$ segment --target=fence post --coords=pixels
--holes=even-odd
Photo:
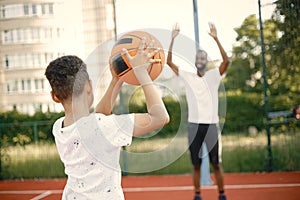
[[[34,121],[33,124],[33,128],[34,138],[34,142],[37,142],[38,140],[38,125],[36,121]]]
[[[264,44],[263,29],[261,13],[261,2],[262,1],[258,0],[259,14],[260,35],[261,43],[261,50],[262,60],[261,58],[263,72],[264,88],[264,106],[266,123],[266,127],[268,146],[267,145],[268,153],[268,171],[271,172],[273,171],[272,157],[271,140],[270,130],[268,114],[268,100],[267,89],[268,87],[266,70],[265,61],[265,49]]]

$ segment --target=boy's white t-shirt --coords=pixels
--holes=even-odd
[[[80,200],[92,199],[103,200],[123,200],[124,196],[121,185],[121,169],[119,164],[119,160],[121,147],[130,145],[132,141],[134,122],[134,114],[118,115],[111,115],[107,116],[102,114],[94,113],[86,117],[81,118],[73,124],[62,129],[64,117],[57,120],[53,126],[53,131],[57,148],[61,159],[65,167],[65,172],[68,177],[66,185],[64,189],[62,199],[65,200],[73,199]]]
[[[183,70],[179,67],[179,76],[183,79],[185,83],[186,97],[188,104],[188,122],[192,123],[205,124],[215,124],[219,122],[218,111],[218,89],[222,78],[218,68],[211,69],[206,72],[203,77],[199,77],[197,73]]]

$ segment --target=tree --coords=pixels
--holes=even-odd
[[[273,15],[273,20],[276,24],[280,32],[279,31],[278,39],[277,43],[273,45],[272,59],[269,60],[270,66],[269,73],[270,79],[271,77],[270,90],[273,97],[279,95],[282,97],[277,99],[278,104],[283,101],[285,105],[291,107],[297,104],[300,105],[300,86],[299,82],[300,78],[300,50],[299,46],[300,42],[300,0],[277,0],[276,3],[276,7],[275,11]],[[276,105],[277,108],[281,106]]]
[[[238,35],[236,39],[236,44],[233,49],[234,59],[232,63],[232,67],[228,71],[228,75],[226,81],[228,89],[239,89],[243,91],[252,92],[262,92],[262,84],[263,82],[262,77],[261,56],[260,39],[260,35],[258,27],[258,20],[255,15],[251,15],[245,19],[240,27],[235,28],[235,30]],[[278,31],[276,28],[276,24],[270,20],[269,20],[264,23],[264,29],[265,45],[266,49],[270,49],[272,45],[276,42],[276,35]],[[268,51],[266,51],[269,56]]]
[[[295,105],[299,104],[300,100],[300,86],[299,82],[300,78],[300,38],[299,34],[300,30],[300,0],[277,0],[276,7],[271,19],[263,21],[263,31],[265,50],[265,56],[267,72],[268,92],[271,110],[290,109]],[[243,21],[241,26],[235,29],[237,35],[236,44],[233,48],[233,54],[234,58],[231,67],[228,71],[225,81],[227,90],[234,90],[238,89],[245,92],[254,92],[262,94],[263,88],[261,57],[261,48],[258,21],[255,15],[251,15]]]

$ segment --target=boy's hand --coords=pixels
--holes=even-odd
[[[176,39],[174,38],[178,36],[180,32],[180,28],[178,23],[177,23],[175,24],[174,25],[172,31],[172,39]]]
[[[216,40],[217,38],[217,31],[215,25],[213,23],[209,23],[210,30],[209,34],[212,38]]]
[[[146,70],[150,63],[161,62],[161,59],[153,59],[153,56],[161,50],[158,48],[153,48],[154,41],[152,40],[148,46],[147,48],[146,45],[146,39],[144,38],[143,37],[139,48],[136,54],[137,55],[131,56],[128,52],[128,50],[124,48],[123,51],[123,52],[125,55],[127,60],[130,64],[134,71],[135,71],[140,68],[142,68]],[[150,50],[154,50],[152,51],[150,53]]]
[[[136,77],[141,85],[152,83],[152,81],[149,75],[147,70],[148,66],[152,63],[159,62],[161,62],[161,59],[154,59],[153,56],[160,51],[160,48],[153,48],[154,41],[152,40],[148,46],[147,48],[146,45],[146,40],[144,37],[141,42],[140,46],[136,54],[137,55],[132,56],[128,53],[127,49],[123,49],[123,53],[125,54],[127,60],[131,66],[133,70]]]

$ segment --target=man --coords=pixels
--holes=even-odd
[[[188,125],[189,149],[191,154],[191,158],[193,166],[193,180],[195,192],[194,200],[201,200],[200,191],[200,168],[202,160],[201,161],[200,151],[202,144],[205,140],[209,153],[210,161],[213,167],[219,191],[219,200],[226,200],[226,197],[224,193],[224,185],[223,170],[221,164],[220,164],[218,140],[218,127],[217,125],[219,121],[218,114],[218,90],[222,77],[226,70],[229,64],[229,60],[217,36],[217,31],[213,23],[209,23],[210,30],[209,35],[215,40],[222,56],[222,62],[219,68],[211,69],[206,72],[206,66],[208,62],[206,52],[202,50],[198,50],[196,53],[196,58],[195,62],[196,72],[194,73],[188,72],[174,64],[172,60],[172,52],[174,40],[180,31],[177,23],[172,30],[172,36],[167,59],[167,63],[174,72],[183,79],[185,83],[186,95],[188,106],[188,119],[189,125]]]

